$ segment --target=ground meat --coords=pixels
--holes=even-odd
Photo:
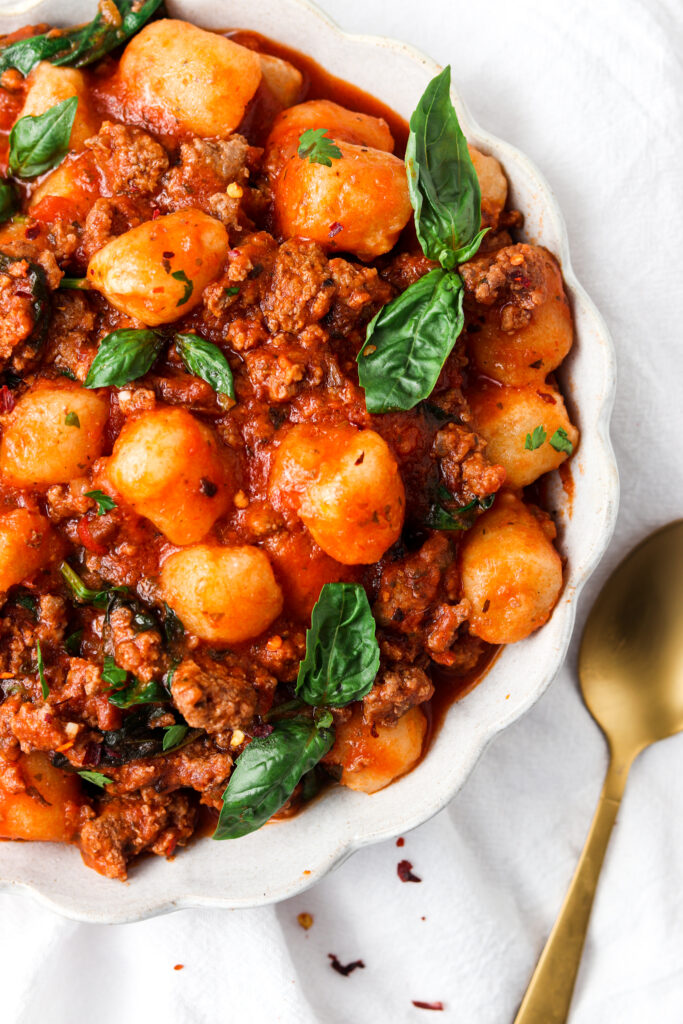
[[[126,196],[116,196],[109,198],[100,198],[95,201],[87,216],[81,245],[84,256],[88,260],[100,249],[114,238],[137,226],[147,219],[145,210],[139,200]]]
[[[433,659],[441,664],[448,665],[452,659],[450,649],[454,644],[460,627],[467,619],[471,612],[471,603],[467,600],[463,600],[457,604],[442,603],[437,606],[434,612],[431,623],[426,633],[426,639],[427,647]]]
[[[46,362],[53,365],[57,370],[67,371],[81,381],[85,379],[88,369],[93,357],[95,345],[93,335],[95,327],[95,313],[88,295],[78,291],[65,291],[59,293],[59,300],[55,302],[46,340]]]
[[[132,621],[133,617],[130,608],[120,607],[111,612],[109,619],[110,634],[113,646],[116,664],[121,668],[134,674],[141,682],[146,683],[160,676],[166,669],[166,659],[163,653],[161,635],[157,630],[149,629],[137,631]]]
[[[217,662],[206,656],[196,661],[188,657],[176,668],[171,681],[171,689],[174,701],[186,721],[193,727],[206,729],[210,733],[218,734],[248,727],[256,713],[270,705],[277,680],[260,667],[251,664],[228,652]]]
[[[25,259],[17,259],[0,268],[0,369],[10,369],[14,372],[20,374],[31,368],[39,357],[39,346],[36,332],[39,327],[34,318],[32,288],[30,279],[31,267]]]
[[[57,710],[61,718],[75,718],[83,720],[94,729],[102,731],[120,728],[122,718],[121,711],[109,702],[107,695],[110,685],[103,680],[99,666],[80,658],[71,658],[65,683],[58,688],[51,688],[48,700]]]
[[[380,680],[363,699],[363,716],[366,722],[373,725],[390,725],[397,721],[408,709],[431,698],[434,687],[426,672],[421,668],[408,664],[398,664],[380,673]]]
[[[546,264],[552,257],[545,250],[525,244],[510,245],[493,253],[480,256],[460,267],[460,272],[468,295],[481,305],[488,306],[501,305],[501,329],[507,331],[521,329],[529,323],[533,309],[546,301]]]
[[[390,284],[379,276],[375,268],[353,264],[339,257],[329,262],[329,272],[335,286],[334,302],[325,322],[333,334],[345,335],[368,322],[382,306],[389,302],[394,295],[394,291]]]
[[[453,558],[449,541],[443,534],[434,534],[417,553],[399,561],[385,566],[381,577],[378,597],[372,610],[379,624],[386,627],[390,626],[400,632],[413,633],[418,629],[438,592],[443,573]]]
[[[461,505],[468,504],[474,498],[482,498],[497,492],[505,481],[506,473],[502,466],[489,463],[484,454],[486,443],[477,435],[460,425],[449,423],[435,434],[433,453],[438,462],[445,487],[453,498]]]
[[[318,322],[330,309],[335,291],[335,282],[331,276],[329,264],[321,247],[315,243],[294,239],[280,245],[266,292],[261,299],[261,306],[268,328],[272,333],[280,330],[292,333],[300,332],[308,325]]]
[[[145,132],[140,129],[104,121],[98,135],[86,141],[85,145],[93,154],[108,183],[110,194],[147,195],[154,193],[159,188],[162,177],[168,167],[168,157],[163,147]]]
[[[79,482],[77,481],[70,484],[58,484],[50,486],[46,493],[46,499],[49,518],[55,522],[59,522],[69,518],[85,515],[94,505],[93,500],[85,497]]]
[[[158,793],[170,792],[183,787],[194,789],[201,794],[201,802],[219,809],[222,804],[222,795],[227,785],[233,764],[233,758],[227,750],[219,749],[211,737],[204,736],[176,751],[163,756],[135,760],[117,767],[107,766],[107,772],[114,782],[110,790],[114,795],[133,792],[143,787],[153,785]]]
[[[306,376],[311,383],[322,380],[322,367],[312,361],[307,353],[290,344],[286,350],[279,353],[270,346],[264,346],[245,353],[244,364],[252,387],[257,397],[262,398],[273,404],[289,401],[299,392]]]
[[[380,271],[381,277],[401,292],[414,283],[431,270],[437,267],[438,263],[430,260],[421,253],[400,253],[395,257]]]
[[[194,830],[196,812],[187,795],[181,792],[162,796],[149,787],[135,795],[117,797],[102,804],[99,815],[84,825],[81,831],[80,846],[85,863],[106,877],[122,879],[127,877],[126,865],[129,860],[144,851],[170,857],[177,845],[184,845]]]
[[[241,135],[235,134],[226,140],[194,138],[181,144],[179,162],[165,175],[160,205],[164,210],[171,209],[176,210],[191,207],[202,209],[206,212],[221,214],[220,218],[231,225],[237,225],[241,195],[228,196],[224,190],[231,183],[237,183],[243,190],[249,175],[247,164],[253,150]],[[220,195],[231,202],[227,205],[216,198]]]

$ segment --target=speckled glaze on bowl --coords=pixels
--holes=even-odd
[[[360,847],[398,835],[424,822],[447,804],[464,783],[489,741],[536,702],[560,668],[571,636],[578,593],[601,558],[613,531],[618,501],[618,476],[608,433],[615,386],[615,358],[606,326],[572,271],[565,224],[552,191],[532,163],[515,148],[481,130],[454,89],[453,98],[467,139],[502,162],[510,181],[512,204],[524,213],[526,239],[543,244],[560,257],[575,319],[576,344],[561,370],[561,383],[582,439],[572,465],[576,491],[570,511],[558,479],[551,485],[551,499],[557,510],[560,548],[567,558],[566,587],[549,623],[529,639],[503,650],[480,686],[450,710],[426,758],[412,773],[373,797],[336,787],[292,821],[275,824],[238,841],[221,843],[201,839],[170,862],[151,856],[134,868],[128,884],[107,880],[84,867],[77,849],[51,844],[0,843],[0,887],[30,894],[43,904],[67,916],[90,922],[121,923],[189,907],[248,907],[284,899],[307,888]],[[435,62],[408,45],[385,38],[347,35],[307,0],[167,0],[169,13],[208,28],[239,27],[258,31],[316,58],[327,70],[377,96],[407,118],[429,80],[440,68]],[[30,22],[65,23],[65,4],[53,0],[18,0],[0,5],[0,33]],[[95,0],[69,0],[68,24],[90,19]]]

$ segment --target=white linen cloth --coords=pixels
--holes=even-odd
[[[442,1000],[446,1010],[435,1019],[463,1024],[510,1023],[574,870],[602,784],[607,749],[578,694],[575,670],[576,643],[587,612],[608,572],[636,541],[683,510],[683,374],[680,251],[683,234],[683,6],[679,0],[477,0],[424,0],[418,5],[392,0],[323,0],[323,7],[349,30],[405,38],[453,68],[454,79],[481,125],[522,148],[551,181],[567,220],[575,268],[612,329],[619,357],[619,390],[612,431],[622,478],[621,509],[615,542],[581,599],[576,636],[567,664],[543,700],[491,745],[460,795],[438,817],[407,836],[402,850],[389,842],[361,852],[307,893],[277,907],[238,912],[189,911],[128,926],[91,926],[64,921],[21,897],[3,896],[0,936],[0,1019],[7,1024],[113,1024],[163,1021],[167,1024],[272,1024],[409,1024],[433,1017],[410,1002]],[[570,1019],[575,1024],[681,1024],[683,1012],[683,735],[653,747],[636,762],[606,861]],[[362,957],[365,967],[344,978],[329,968],[328,952],[345,962]],[[401,884],[395,868],[402,857],[411,861],[421,884]],[[309,932],[296,923],[302,910],[315,917]]]

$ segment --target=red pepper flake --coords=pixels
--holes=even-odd
[[[403,882],[421,882],[421,878],[412,873],[412,863],[407,860],[403,860],[397,864],[397,872],[399,879]]]
[[[78,525],[77,530],[78,536],[83,546],[88,550],[98,555],[105,555],[107,552],[107,548],[96,541],[91,532],[90,527],[89,519],[87,516],[80,519]]]
[[[273,726],[266,723],[256,725],[252,728],[251,733],[253,737],[266,737],[270,735],[273,731]]]
[[[342,965],[334,954],[328,954],[328,956],[331,961],[331,966],[336,972],[345,977],[349,975],[358,968],[364,969],[366,964],[361,960],[357,960],[344,965]]]
[[[184,964],[177,964],[172,968],[176,971],[178,971],[184,969]]]
[[[12,411],[16,403],[14,396],[6,384],[0,388],[0,413],[7,413]]]
[[[403,837],[399,837],[396,841],[396,846],[399,847],[403,847],[405,844],[405,840]]]
[[[329,237],[334,238],[337,234],[343,230],[343,225],[339,222],[335,221],[330,225],[329,230]]]
[[[154,208],[152,214],[152,220],[157,220],[160,216],[160,211],[158,208]]]
[[[25,237],[29,240],[33,240],[39,236],[40,232],[40,224],[36,223],[28,226],[25,230]]]
[[[417,1000],[412,1000],[412,1003],[415,1007],[428,1010],[440,1011],[444,1011],[444,1005],[442,1001],[428,1002]]]

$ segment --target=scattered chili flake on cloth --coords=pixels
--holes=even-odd
[[[414,882],[418,883],[422,881],[420,877],[416,876],[412,871],[412,863],[407,860],[401,860],[397,866],[397,872],[399,879],[403,882]]]
[[[345,977],[349,975],[358,968],[365,969],[365,964],[361,959],[357,960],[344,965],[340,963],[336,955],[330,953],[328,956],[331,962],[331,967],[338,973]]]
[[[314,922],[314,919],[312,915],[306,912],[303,912],[297,915],[297,921],[301,928],[305,930],[310,929]]]
[[[440,1001],[432,1002],[428,1002],[417,1000],[412,1000],[413,1005],[418,1008],[437,1011],[444,1011],[444,1004]]]

